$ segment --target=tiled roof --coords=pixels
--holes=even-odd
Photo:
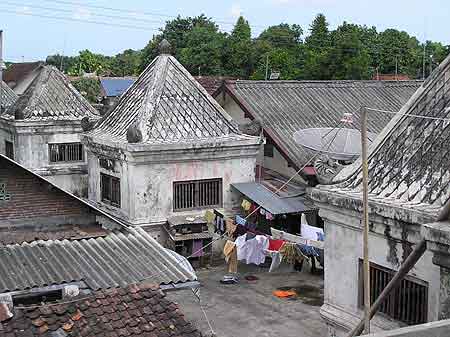
[[[41,61],[33,62],[14,63],[9,66],[3,73],[3,79],[6,83],[10,83],[14,84],[13,87],[17,84],[24,78],[31,73],[40,66],[41,66],[45,63]]]
[[[41,66],[37,76],[22,95],[19,98],[14,105],[10,106],[2,116],[3,117],[12,119],[37,120],[80,120],[84,117],[97,118],[99,114],[88,102],[70,83],[63,73],[54,67],[50,66]]]
[[[127,142],[127,132],[130,127],[135,127],[142,135],[142,143],[168,143],[193,142],[204,139],[223,138],[239,133],[237,126],[222,108],[173,56],[166,54],[161,54],[151,63],[132,86],[121,97],[116,107],[98,123],[90,135],[118,142]]]
[[[430,77],[394,118],[379,136],[371,148],[369,155],[369,196],[371,201],[407,209],[413,209],[434,219],[440,210],[450,200],[450,158],[449,154],[450,146],[450,55],[433,73]],[[361,199],[362,182],[361,161],[359,160],[344,170],[334,179],[341,184],[322,186],[320,190],[328,191]],[[442,120],[427,119],[402,115],[409,114],[448,119]]]
[[[142,229],[130,229],[126,231],[115,231],[104,237],[76,240],[52,240],[1,246],[0,251],[0,293],[82,281],[92,290],[120,287],[147,280],[156,284],[165,284],[194,281],[196,276],[181,267],[174,257],[170,254],[147,233]]]
[[[195,76],[194,78],[204,87],[209,94],[214,96],[214,94],[218,91],[225,81],[226,80],[230,80],[234,79],[230,77],[218,76]]]
[[[0,81],[0,112],[7,108],[13,104],[15,103],[18,98],[17,94],[4,82]]]
[[[344,113],[354,113],[354,129],[359,125],[358,109],[363,105],[385,110],[398,111],[421,85],[420,81],[241,81],[226,81],[225,88],[254,119],[260,120],[265,131],[292,162],[296,166],[300,167],[308,161],[312,153],[294,142],[293,134],[300,129],[334,127],[339,123]],[[373,113],[369,121],[369,132],[379,133],[393,116],[382,113]]]
[[[48,337],[67,336],[90,337],[117,337],[121,336],[134,337],[200,337],[201,333],[186,321],[178,306],[166,299],[163,292],[148,284],[139,284],[124,288],[99,291],[71,303],[52,304],[44,305],[39,308],[17,309],[13,311],[14,316],[0,324],[0,335],[11,337],[28,337],[37,336]]]
[[[100,83],[103,96],[112,97],[119,97],[136,81],[136,77],[100,77]]]

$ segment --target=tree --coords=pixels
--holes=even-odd
[[[109,74],[112,76],[135,76],[139,75],[139,70],[141,59],[141,52],[130,49],[128,49],[121,53],[117,54],[111,61],[110,68],[111,73]]]
[[[328,24],[324,15],[318,13],[310,27],[310,35],[305,40],[305,59],[304,70],[301,78],[308,79],[324,80],[331,78],[330,69],[330,60],[331,36],[328,28]]]
[[[59,54],[54,54],[56,55],[49,55],[46,59],[46,64],[54,66],[59,69],[64,73],[67,73],[70,68],[74,67],[77,61],[77,57],[67,56],[63,56]]]
[[[101,95],[100,90],[100,84],[98,79],[96,78],[80,78],[73,81],[72,80],[72,84],[89,102],[94,103],[98,103],[98,99]]]
[[[231,34],[227,37],[225,41],[223,57],[224,69],[226,71],[227,75],[240,78],[248,78],[253,71],[253,66],[251,30],[248,21],[244,19],[244,17],[240,16],[237,21]]]
[[[69,75],[75,76],[79,76],[85,73],[94,73],[98,75],[109,75],[109,66],[110,58],[102,55],[93,53],[88,50],[84,50],[80,52],[76,62],[68,71]]]

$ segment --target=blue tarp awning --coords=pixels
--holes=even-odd
[[[230,185],[234,188],[244,195],[244,196],[274,215],[288,214],[305,212],[315,210],[315,207],[305,205],[305,198],[301,196],[281,197],[274,193],[263,185],[256,182],[252,182],[248,183],[237,183]]]
[[[102,78],[100,79],[101,85],[107,97],[114,97],[121,96],[135,81],[135,79],[131,78]]]

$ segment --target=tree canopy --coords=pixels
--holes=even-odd
[[[305,32],[299,25],[283,23],[267,27],[257,36],[252,35],[251,25],[244,17],[240,16],[230,33],[221,32],[216,22],[202,14],[195,17],[177,17],[167,22],[142,50],[134,50],[128,49],[114,56],[104,56],[84,49],[75,57],[56,55],[48,56],[46,62],[62,69],[66,74],[79,76],[84,73],[94,73],[105,76],[137,76],[158,54],[158,45],[162,39],[166,39],[171,43],[173,55],[194,75],[219,75],[245,79],[264,79],[272,73],[280,73],[279,79],[325,80],[330,79],[371,79],[376,73],[385,74],[404,74],[412,78],[420,78],[429,74],[450,52],[450,47],[434,41],[419,42],[417,38],[397,29],[389,29],[379,32],[375,28],[344,22],[331,31],[324,14],[318,14]]]

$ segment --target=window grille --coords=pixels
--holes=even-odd
[[[9,201],[10,199],[10,194],[7,192],[6,187],[6,183],[0,182],[0,201]]]
[[[49,144],[49,154],[50,162],[68,162],[83,161],[84,156],[83,145],[80,143],[61,143],[59,144]]]
[[[120,179],[106,174],[100,173],[101,193],[101,201],[109,203],[114,206],[120,207]]]
[[[221,207],[222,203],[222,179],[211,179],[207,180],[187,181],[173,183],[173,207],[174,211],[206,208],[215,207]]]
[[[405,277],[401,282],[400,286],[393,290],[390,295],[381,305],[378,311],[396,320],[401,321],[410,325],[427,323],[428,301],[428,285],[426,282],[414,279],[410,277]],[[387,285],[394,275],[395,271],[370,263],[370,292],[371,304],[373,304]],[[360,305],[364,306],[363,285],[363,269],[361,260],[360,267]]]
[[[14,145],[13,143],[9,141],[5,141],[5,155],[9,158],[14,160]]]

